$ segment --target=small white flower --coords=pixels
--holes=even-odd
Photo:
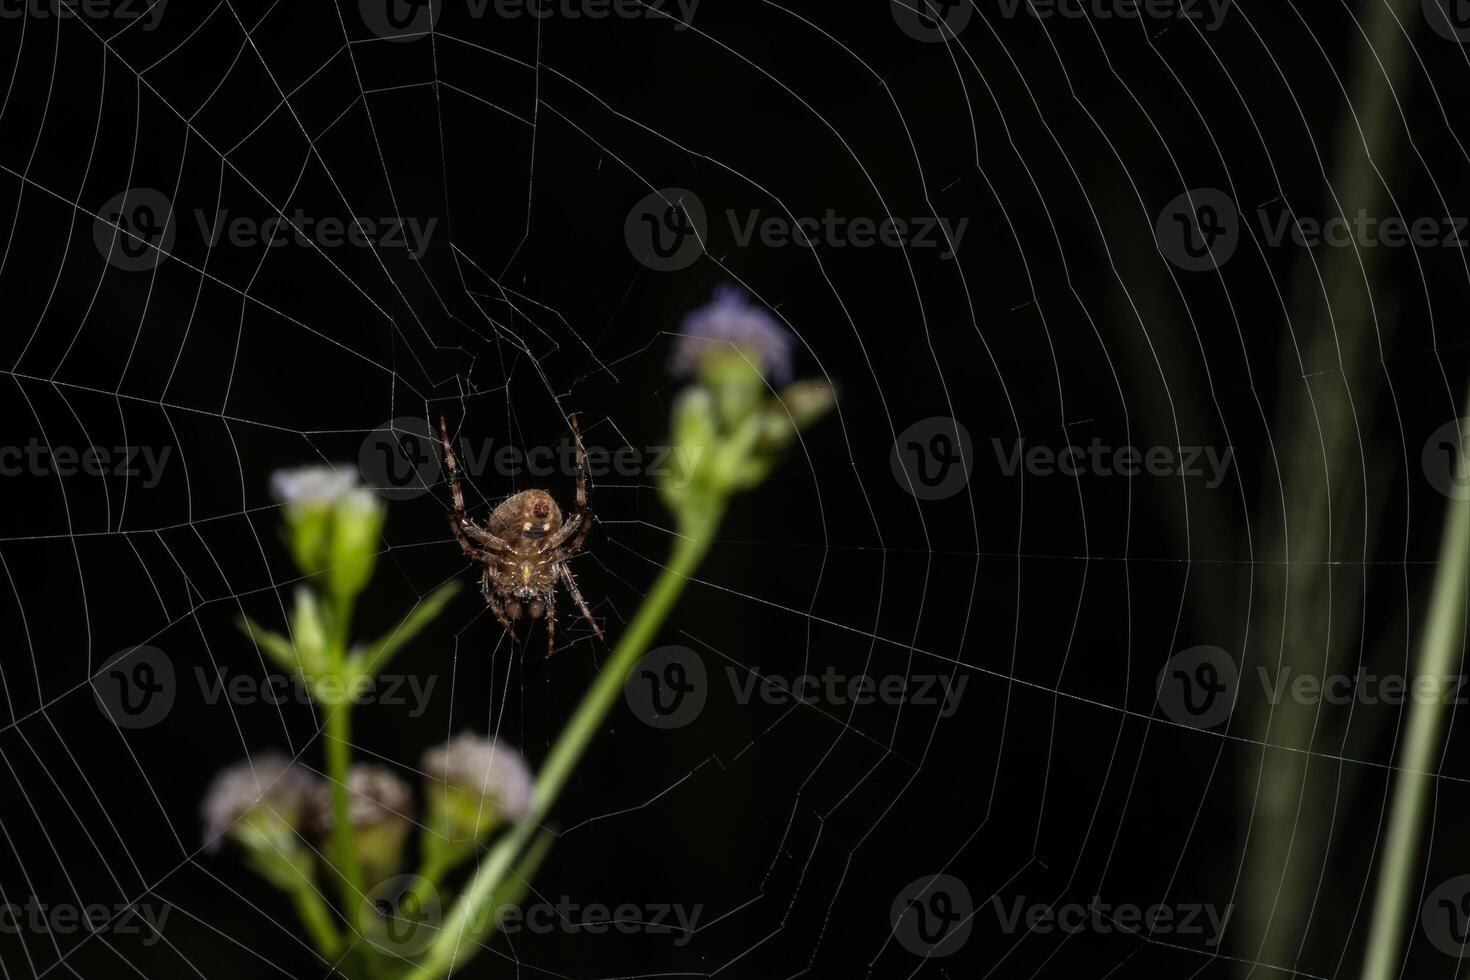
[[[427,751],[423,759],[423,769],[431,777],[495,810],[506,820],[519,821],[529,813],[532,803],[533,781],[529,765],[515,748],[503,740],[464,732],[443,745]]]
[[[257,812],[287,827],[296,826],[310,797],[317,790],[317,780],[306,770],[279,752],[264,752],[251,757],[221,771],[215,778],[205,796],[201,808],[206,845],[212,850],[217,849],[221,838],[245,815]]]
[[[361,828],[389,821],[406,821],[411,817],[413,808],[412,794],[408,786],[391,771],[381,766],[358,764],[350,769],[347,781],[348,822],[352,827]],[[317,825],[323,829],[330,829],[334,824],[332,787],[322,784],[317,789],[312,811]]]
[[[274,498],[283,504],[332,504],[356,490],[357,478],[356,471],[344,465],[327,466],[319,465],[276,471],[271,475],[271,491]]]

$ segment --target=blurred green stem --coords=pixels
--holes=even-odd
[[[406,980],[435,980],[448,975],[461,943],[477,944],[491,931],[499,907],[502,881],[533,836],[617,698],[630,671],[652,642],[708,549],[725,508],[722,501],[683,511],[670,558],[556,742],[538,774],[530,812],[491,848],[447,917],[438,936],[420,964],[406,975]]]
[[[342,912],[355,931],[360,932],[360,910],[366,896],[361,865],[353,843],[349,814],[348,783],[351,760],[351,698],[344,698],[340,704],[326,706],[324,751],[328,778],[331,788],[333,820],[332,833],[332,861],[340,872]],[[352,609],[351,599],[339,599],[334,603],[331,627],[332,635],[328,644],[330,670],[345,690],[350,680],[347,664],[347,648]]]
[[[1363,462],[1373,454],[1362,438],[1384,385],[1384,350],[1396,323],[1392,292],[1377,281],[1384,248],[1328,248],[1299,258],[1291,293],[1291,329],[1283,339],[1276,429],[1281,435],[1274,450],[1281,472],[1279,491],[1267,484],[1259,513],[1277,539],[1253,557],[1268,559],[1253,569],[1261,613],[1257,621],[1264,667],[1281,675],[1327,677],[1353,672],[1363,665],[1356,642],[1383,494],[1372,494],[1375,471]],[[1329,882],[1328,857],[1336,845],[1334,817],[1348,775],[1316,756],[1322,740],[1338,737],[1321,705],[1288,699],[1251,705],[1251,737],[1263,746],[1259,771],[1242,771],[1243,824],[1250,827],[1238,951],[1241,977],[1259,973],[1258,963],[1293,970],[1310,945],[1309,916]],[[1347,45],[1352,68],[1342,81],[1349,98],[1325,158],[1332,166],[1327,212],[1349,219],[1361,213],[1383,215],[1404,129],[1399,102],[1413,58],[1408,34],[1421,19],[1414,0],[1377,0],[1362,7],[1359,29]]]
[[[342,942],[330,912],[310,879],[302,878],[300,885],[292,890],[293,905],[319,953],[328,960],[336,960],[342,952]]]
[[[1467,569],[1470,565],[1470,499],[1452,499],[1448,508],[1417,670],[1409,689],[1424,693],[1411,699],[1406,737],[1397,773],[1385,846],[1379,859],[1378,879],[1363,974],[1364,980],[1394,980],[1401,972],[1403,935],[1417,873],[1425,808],[1442,745],[1451,675],[1457,674],[1463,648],[1466,604]],[[1462,481],[1466,475],[1463,471],[1456,476]]]

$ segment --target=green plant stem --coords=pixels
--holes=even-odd
[[[325,723],[325,754],[327,773],[331,789],[333,819],[332,834],[332,859],[340,874],[342,909],[344,917],[356,932],[361,932],[359,918],[365,895],[363,873],[353,842],[349,817],[348,783],[351,760],[351,698],[328,708]],[[331,626],[332,639],[329,645],[330,669],[345,687],[347,681],[347,647],[352,609],[351,599],[338,599],[334,607]]]
[[[342,942],[331,914],[322,898],[309,879],[303,878],[299,887],[292,889],[292,899],[299,918],[303,923],[317,950],[325,958],[334,962],[342,953]]]
[[[552,749],[537,776],[530,813],[495,844],[477,868],[465,891],[448,914],[439,935],[419,965],[405,976],[405,980],[435,980],[448,975],[461,942],[479,943],[493,926],[497,893],[504,877],[536,831],[623,688],[626,676],[654,639],[688,581],[706,553],[723,513],[723,502],[686,514],[668,561]]]
[[[1442,744],[1447,711],[1452,698],[1446,697],[1451,675],[1457,673],[1464,642],[1467,572],[1470,567],[1470,500],[1455,499],[1449,504],[1413,689],[1423,683],[1426,696],[1411,698],[1406,736],[1398,770],[1384,849],[1379,860],[1379,871],[1363,975],[1364,980],[1391,980],[1399,976],[1404,930],[1417,871],[1425,809]]]

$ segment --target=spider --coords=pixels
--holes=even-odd
[[[511,638],[516,636],[514,623],[524,615],[533,620],[546,616],[548,657],[554,644],[556,588],[559,580],[564,583],[581,613],[601,640],[605,637],[582,596],[565,561],[580,550],[593,523],[585,482],[585,455],[575,415],[570,418],[576,450],[576,510],[566,522],[552,495],[538,488],[515,493],[495,507],[483,527],[466,515],[458,468],[444,418],[440,417],[442,447],[449,472],[454,507],[449,521],[462,550],[472,560],[482,565],[481,589],[486,603]]]

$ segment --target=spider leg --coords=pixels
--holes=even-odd
[[[591,626],[599,639],[605,640],[605,635],[592,614],[578,588],[566,564],[559,562],[558,567],[559,573],[583,616]]]
[[[507,543],[469,518],[465,510],[457,460],[452,448],[445,419],[441,416],[439,423],[443,451],[450,478],[453,507],[451,518],[451,526],[463,551],[473,560],[483,560],[484,555],[476,545],[502,552],[510,550]]]
[[[542,551],[562,549],[557,561],[577,552],[590,531],[593,517],[586,486],[585,452],[581,438],[576,414],[570,417],[576,452],[576,507],[574,512],[558,531],[547,539],[543,546]],[[572,542],[563,549],[562,546],[570,537]]]
[[[552,551],[560,547],[570,536],[578,531],[583,526],[584,518],[584,511],[573,514],[556,532],[546,538],[538,549],[538,553]],[[569,549],[567,554],[571,553],[577,549]]]
[[[487,605],[495,615],[507,633],[513,638],[515,636],[513,624],[508,617],[504,608],[491,591],[490,569],[487,567],[482,578],[482,594]]]
[[[555,598],[553,594],[544,602],[547,637],[547,651],[545,655],[549,658],[552,654],[554,645],[555,625]]]
[[[588,499],[585,476],[585,453],[580,434],[577,417],[574,413],[570,419],[576,450],[576,509],[579,514],[587,507]]]

